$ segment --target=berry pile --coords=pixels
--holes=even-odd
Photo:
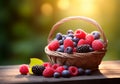
[[[31,74],[36,76],[51,77],[58,78],[62,77],[67,78],[75,76],[87,75],[91,75],[93,71],[90,69],[84,69],[80,67],[73,66],[63,65],[56,64],[52,64],[49,62],[44,62],[40,59],[36,58],[32,58],[31,57],[29,66],[26,64],[24,64],[20,65],[19,70],[20,74],[25,75],[30,74],[31,76]]]
[[[88,69],[85,70],[79,67],[74,66],[70,66],[64,65],[62,66],[58,64],[54,64],[52,65],[51,63],[47,62],[43,63],[45,64],[40,65],[36,65],[32,66],[32,69],[33,75],[39,76],[50,77],[58,78],[61,77],[68,78],[74,76],[86,75],[90,75],[92,72],[92,70]],[[28,71],[29,73],[28,66],[26,65],[21,65],[19,69],[21,74],[26,75],[27,75]]]
[[[74,33],[73,30],[68,30],[66,35],[59,33],[57,33],[55,39],[49,44],[48,45],[49,50],[54,51],[56,51],[66,53],[71,54],[75,52],[80,53],[85,53],[95,51],[103,50],[104,48],[104,44],[102,40],[100,38],[100,33],[98,31],[94,31],[89,34],[84,31],[81,29],[77,29]]]

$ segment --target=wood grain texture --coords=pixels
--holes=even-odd
[[[95,84],[99,84],[103,83],[101,84],[113,83],[118,82],[116,83],[120,84],[120,60],[118,61],[104,61],[100,64],[99,69],[99,70],[93,72],[92,75],[88,76],[84,75],[83,76],[79,76],[67,78],[52,78],[54,77],[50,78],[46,78],[41,76],[25,75],[21,75],[19,72],[19,65],[5,66],[0,66],[0,84],[10,84],[8,83],[13,84],[51,84],[55,83],[60,84],[64,83],[65,84],[74,84],[72,83],[79,84],[81,83],[86,84],[91,83]]]

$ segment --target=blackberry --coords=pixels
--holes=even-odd
[[[77,52],[80,53],[84,53],[92,51],[90,49],[90,45],[86,44],[84,44],[77,47]]]
[[[41,65],[36,65],[32,67],[32,71],[34,75],[42,75],[43,71],[44,71],[45,67]]]

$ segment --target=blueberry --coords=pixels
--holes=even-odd
[[[71,39],[72,41],[72,37],[68,37],[67,35],[66,39]]]
[[[69,66],[67,65],[63,65],[64,69],[67,70],[68,70]]]
[[[73,51],[72,47],[68,47],[65,49],[65,53],[72,54],[73,52]]]
[[[76,46],[77,48],[77,43],[75,42],[73,42],[75,48]]]
[[[85,71],[86,76],[87,75],[91,75],[92,71],[93,70],[87,69]]]
[[[96,31],[94,31],[91,33],[94,37],[94,39],[99,39],[100,37],[100,32]]]
[[[55,51],[61,52],[64,52],[64,49],[59,48]]]
[[[77,43],[79,43],[77,42],[81,39],[74,37],[72,40]]]
[[[53,74],[54,78],[59,78],[60,77],[60,73],[58,72],[56,72]]]
[[[90,52],[94,51],[92,47],[89,47]]]
[[[62,35],[62,40],[64,41],[66,39],[67,35]]]
[[[63,40],[59,40],[59,44],[62,45],[63,44]]]
[[[74,38],[74,34],[71,34],[71,33],[66,36]]]
[[[64,45],[60,45],[60,47],[59,48],[63,50],[64,50]]]
[[[70,71],[68,70],[63,70],[62,73],[62,77],[68,78],[69,76],[70,78]]]
[[[83,75],[84,73],[84,69],[82,68],[78,68],[78,73],[79,75]]]
[[[57,33],[56,36],[57,41],[58,40],[62,39],[62,34],[61,33]]]
[[[67,34],[74,34],[73,30],[69,30],[68,29]]]

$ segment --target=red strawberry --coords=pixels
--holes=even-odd
[[[59,47],[60,45],[58,40],[53,40],[48,46],[49,49],[53,51],[56,51]]]
[[[29,71],[28,65],[24,64],[22,64],[19,68],[19,72],[24,75],[27,75]]]
[[[75,32],[75,36],[80,39],[84,39],[86,36],[86,32],[81,29],[77,29]]]
[[[85,39],[87,44],[91,45],[94,40],[94,36],[90,34],[88,34]]]
[[[94,40],[92,43],[92,48],[95,50],[102,50],[104,47],[104,45],[102,41],[98,40]]]
[[[45,70],[43,72],[43,76],[46,77],[52,77],[54,73],[54,69],[50,67],[49,67],[45,68]]]
[[[78,74],[78,68],[74,66],[71,66],[67,69],[69,70],[71,75],[73,76],[77,76]]]
[[[68,47],[70,47],[74,48],[74,44],[72,40],[67,38],[68,39],[65,39],[63,44],[65,49]]]
[[[77,45],[78,46],[85,44],[86,44],[86,41],[84,39],[80,39]]]

